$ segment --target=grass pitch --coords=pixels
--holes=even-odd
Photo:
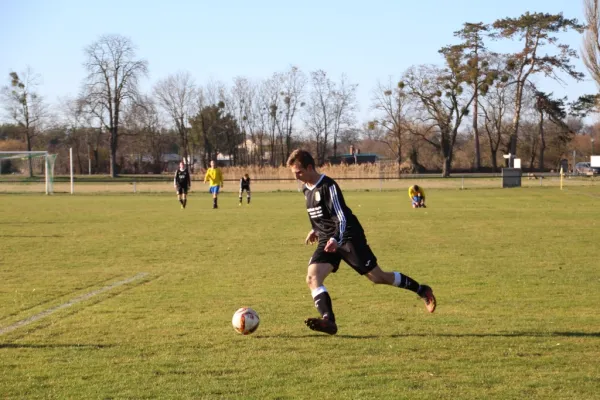
[[[170,399],[228,399],[447,399],[492,398],[587,399],[600,398],[600,291],[600,186],[567,188],[545,188],[454,190],[428,190],[428,209],[412,210],[405,192],[345,192],[345,198],[365,228],[370,243],[383,269],[400,271],[434,287],[439,309],[431,316],[413,293],[386,286],[375,286],[344,265],[326,281],[339,323],[339,335],[331,337],[309,331],[303,324],[304,317],[317,315],[304,280],[306,265],[313,249],[302,244],[310,226],[301,193],[255,193],[251,205],[238,206],[236,194],[222,194],[218,210],[212,210],[208,194],[191,193],[187,209],[181,211],[174,195],[0,195],[0,398]],[[234,310],[249,305],[259,312],[262,326],[251,336],[238,336],[229,324]]]

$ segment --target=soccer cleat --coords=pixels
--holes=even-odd
[[[428,312],[432,313],[435,311],[436,307],[436,299],[433,293],[433,291],[430,286],[425,285],[421,285],[417,294],[421,297],[420,298],[424,300],[426,307]]]
[[[326,333],[330,335],[335,335],[337,332],[337,326],[335,322],[328,319],[316,318],[309,318],[305,320],[305,323],[311,330]]]

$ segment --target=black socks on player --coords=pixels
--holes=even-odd
[[[324,319],[328,319],[335,322],[335,316],[332,309],[332,303],[329,294],[323,285],[313,291],[313,298],[315,306],[320,314]]]
[[[416,293],[418,290],[420,285],[414,280],[408,276],[402,274],[398,272],[394,272],[395,277],[393,285],[400,288],[406,289],[412,291]]]

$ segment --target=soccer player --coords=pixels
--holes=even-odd
[[[181,208],[184,209],[187,203],[187,194],[191,186],[191,180],[189,171],[185,165],[184,161],[181,161],[177,170],[174,177],[174,186],[176,190],[178,200],[181,204]]]
[[[210,164],[210,168],[208,168],[204,179],[204,183],[210,181],[209,191],[212,195],[213,199],[213,209],[218,209],[218,197],[219,191],[223,186],[223,181],[222,174],[220,168],[215,167],[215,161],[211,159]]]
[[[247,204],[250,204],[251,197],[250,184],[250,178],[248,174],[246,174],[240,179],[239,200],[239,206],[243,205],[242,204],[242,195],[244,191],[246,191],[247,197]]]
[[[425,192],[422,187],[421,187],[417,185],[412,185],[414,186],[410,186],[408,190],[408,194],[411,200],[413,209],[414,208],[426,208],[425,199]]]
[[[386,284],[415,292],[424,300],[427,311],[434,312],[436,305],[436,300],[430,287],[422,284],[399,272],[386,272],[381,269],[374,254],[369,246],[363,229],[357,218],[346,204],[340,188],[334,180],[316,171],[314,159],[310,153],[297,148],[289,157],[287,163],[296,179],[304,183],[303,190],[306,200],[306,207],[312,227],[305,240],[306,244],[317,242],[317,247],[309,262],[306,280],[314,301],[315,307],[323,318],[307,318],[304,323],[312,330],[334,335],[338,330],[330,296],[324,284],[324,280],[329,274],[338,270],[342,259],[358,273],[365,276],[375,284]]]

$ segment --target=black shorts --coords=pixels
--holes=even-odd
[[[250,192],[250,187],[246,185],[242,185],[240,188],[240,192],[241,192],[245,191]]]
[[[377,266],[377,259],[370,248],[364,235],[359,235],[344,243],[338,248],[336,252],[325,252],[324,248],[327,242],[319,242],[318,246],[308,264],[321,263],[330,263],[333,267],[333,273],[338,270],[341,260],[343,260],[361,275],[368,273]]]
[[[181,195],[182,194],[187,194],[188,192],[188,187],[186,186],[177,186],[176,189],[177,193]]]

